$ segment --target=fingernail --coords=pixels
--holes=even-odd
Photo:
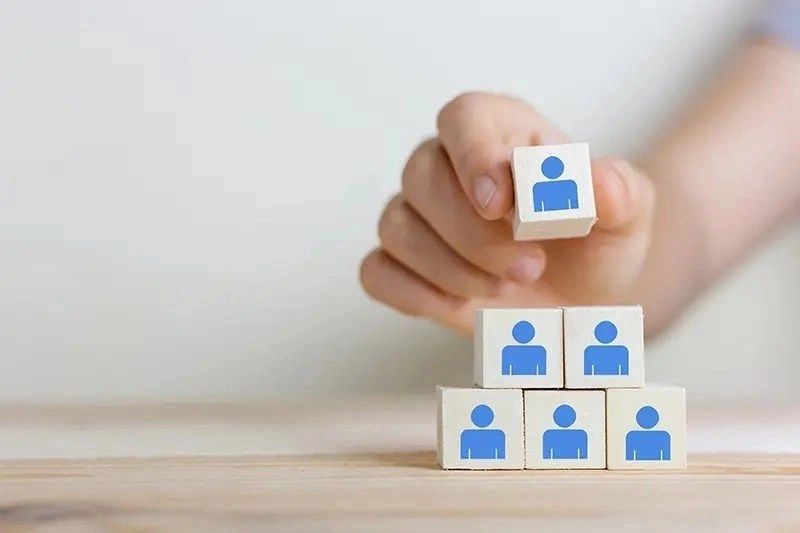
[[[482,175],[475,179],[473,186],[475,199],[478,205],[483,209],[485,209],[491,201],[497,191],[497,187],[495,182],[489,175]]]
[[[544,269],[544,264],[543,260],[526,256],[518,259],[511,264],[507,271],[508,276],[517,282],[529,284],[535,282],[542,276]]]

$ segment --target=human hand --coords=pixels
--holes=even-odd
[[[458,97],[443,107],[437,118],[438,137],[423,142],[412,154],[402,174],[402,191],[390,200],[381,217],[378,228],[380,247],[367,254],[361,265],[361,281],[368,295],[406,314],[425,317],[462,332],[472,332],[474,309],[482,307],[543,307],[626,303],[631,299],[648,253],[656,191],[648,178],[624,160],[607,158],[592,161],[593,186],[598,220],[588,237],[536,242],[514,242],[509,217],[515,199],[509,157],[514,146],[563,144],[571,141],[527,104],[509,97],[471,92]]]

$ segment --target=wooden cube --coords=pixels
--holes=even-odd
[[[644,382],[643,312],[640,306],[617,306],[615,307],[573,307],[564,309],[565,386],[569,389],[642,387]]]
[[[524,469],[523,403],[521,390],[502,389],[454,388],[441,386],[437,388],[438,402],[438,462],[444,469],[470,469],[477,470],[500,469]]]
[[[605,392],[601,390],[562,390],[556,391],[526,390],[524,393],[525,469],[603,469],[606,465],[606,409]]]
[[[522,147],[514,148],[512,152],[512,168],[515,190],[516,205],[513,223],[513,234],[515,240],[537,240],[579,237],[587,235],[596,220],[596,214],[589,152],[587,143]]]
[[[649,385],[640,389],[607,389],[606,394],[607,428],[607,465],[609,469],[682,469],[687,467],[686,417],[686,401],[685,388],[659,385]]]
[[[563,388],[563,354],[562,309],[482,309],[476,311],[474,380],[478,386],[486,388]]]

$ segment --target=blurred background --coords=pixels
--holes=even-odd
[[[358,285],[358,261],[377,241],[375,223],[386,199],[397,190],[403,161],[415,144],[433,133],[436,110],[460,91],[480,89],[511,93],[529,100],[576,139],[589,141],[593,154],[635,155],[715,73],[747,35],[761,2],[717,0],[642,1],[358,2],[188,2],[134,1],[61,2],[3,2],[0,11],[0,402],[233,399],[431,390],[435,383],[468,384],[472,362],[471,343],[425,322],[403,317],[368,300]],[[662,338],[648,346],[648,378],[687,385],[692,401],[799,400],[800,228],[795,223],[710,291]]]

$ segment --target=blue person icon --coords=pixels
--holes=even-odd
[[[548,181],[540,181],[534,184],[532,191],[533,195],[534,212],[540,212],[575,209],[579,208],[577,185],[574,180],[562,180],[556,181],[564,172],[564,162],[556,156],[549,156],[541,163],[541,171]]]
[[[503,348],[501,357],[502,375],[546,375],[546,349],[539,345],[526,345],[535,337],[536,331],[533,325],[527,321],[518,321],[512,329],[512,337],[520,345],[508,345]]]
[[[597,324],[594,331],[594,336],[602,345],[589,345],[584,352],[584,375],[629,375],[629,351],[625,346],[609,344],[616,339],[618,332],[613,322],[605,320]]]
[[[669,432],[662,430],[651,430],[659,422],[659,415],[656,409],[649,405],[640,408],[636,415],[637,424],[644,430],[634,430],[627,433],[626,438],[626,460],[636,461],[647,460],[671,460],[671,438]]]
[[[481,429],[465,429],[460,436],[460,459],[505,459],[505,433],[498,429],[484,429],[494,421],[494,413],[489,406],[481,404],[472,409],[471,418],[474,425]]]
[[[543,459],[588,459],[588,437],[586,431],[579,429],[567,429],[575,423],[577,417],[575,411],[570,405],[562,404],[554,410],[553,417],[555,423],[560,429],[549,429],[543,433]]]

